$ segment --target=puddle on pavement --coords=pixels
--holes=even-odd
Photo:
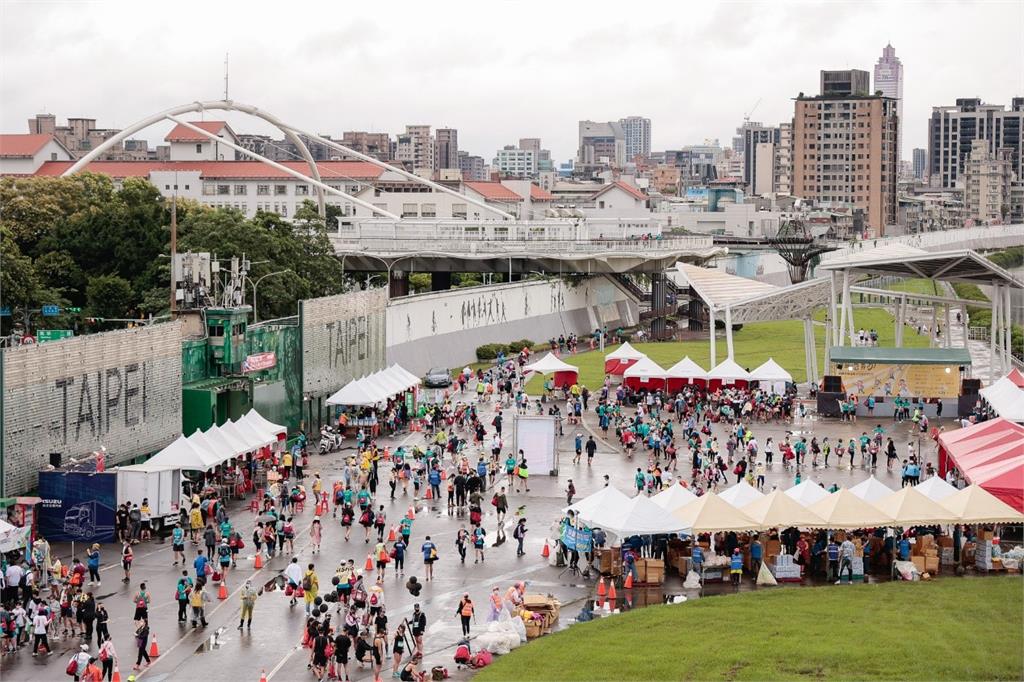
[[[199,654],[219,650],[224,644],[224,634],[228,628],[221,626],[214,631],[204,640],[202,644],[195,649],[195,653]]]

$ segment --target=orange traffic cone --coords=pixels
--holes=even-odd
[[[267,682],[267,677],[265,669],[262,669],[261,674],[260,682]]]
[[[408,511],[407,514],[407,518],[411,520],[415,520],[415,511],[414,506],[410,506]]]
[[[394,526],[393,525],[390,529],[388,537],[388,542],[394,542],[396,539],[396,531]]]
[[[426,490],[424,497],[427,500],[431,500],[433,499],[432,490],[430,487],[427,487]]]
[[[113,672],[112,681],[113,682],[121,682],[121,676],[119,670],[119,669],[116,665]]]
[[[617,598],[616,590],[614,580],[612,580],[609,584],[608,594],[607,595],[609,600],[614,602]]]
[[[263,568],[262,552],[258,552],[255,556],[254,565],[254,569],[259,570]]]
[[[159,650],[156,637],[153,635],[149,651],[149,655],[151,658],[155,658],[159,656]]]
[[[550,550],[549,545],[547,540],[545,540],[545,543],[542,552],[542,557],[546,559],[547,558],[549,558],[550,554]]]
[[[633,582],[632,573],[628,573],[624,583],[624,589],[631,589],[633,586]]]
[[[604,577],[602,576],[599,581],[597,591],[598,596],[603,597],[605,596],[606,592]]]
[[[228,599],[228,592],[225,583],[222,581],[220,584],[218,595],[218,599],[223,600]]]
[[[365,565],[365,570],[368,571],[372,570],[374,565],[373,564],[372,555],[368,554],[367,559]]]

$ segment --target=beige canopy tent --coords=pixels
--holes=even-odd
[[[908,486],[880,500],[873,502],[874,506],[893,517],[896,523],[901,526],[928,525],[955,523],[959,520],[953,512],[919,492],[912,486]]]
[[[764,494],[752,486],[744,479],[719,494],[719,496],[722,500],[739,509],[740,509],[753,502],[764,497]]]
[[[966,524],[1005,523],[1019,523],[1024,522],[1024,515],[1019,512],[976,484],[973,484],[942,500],[940,504],[955,514],[958,522]]]
[[[819,516],[780,490],[776,490],[742,507],[741,510],[759,524],[758,528],[764,530],[775,528],[802,527],[815,528],[824,526],[824,520]]]
[[[694,501],[673,512],[672,516],[680,523],[674,524],[695,533],[726,531],[739,531],[759,528],[759,523],[739,509],[726,502],[713,492],[709,492]]]
[[[864,501],[846,489],[842,489],[808,506],[808,509],[823,520],[822,527],[833,529],[849,529],[866,528],[893,525],[894,520],[891,515]]]

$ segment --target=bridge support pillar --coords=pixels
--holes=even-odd
[[[389,277],[389,297],[392,298],[406,296],[410,294],[409,272],[397,270],[391,270]]]
[[[666,317],[668,313],[666,274],[658,272],[651,275],[651,311],[653,315],[651,322],[651,340],[660,340],[667,337],[667,322]]]
[[[452,276],[450,272],[433,272],[431,275],[431,291],[445,291],[451,288],[452,282]]]

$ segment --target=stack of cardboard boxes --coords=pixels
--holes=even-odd
[[[640,583],[658,585],[662,584],[664,580],[665,564],[663,560],[638,558],[636,562],[638,577]]]
[[[912,548],[912,554],[911,559],[920,574],[927,573],[934,574],[940,571],[939,547],[935,542],[934,536],[930,534],[925,535],[917,536],[916,541]]]
[[[558,620],[560,612],[560,602],[553,597],[542,595],[528,595],[524,596],[522,616],[525,624],[527,637],[531,639],[550,632],[554,623]]]
[[[988,571],[1001,569],[1001,561],[997,559],[993,558],[993,539],[994,535],[991,530],[984,529],[980,529],[977,535],[977,539],[974,554],[976,568]]]
[[[602,548],[597,550],[598,567],[599,571],[602,575],[615,577],[622,574],[622,570],[621,547],[612,547],[608,548]]]
[[[940,566],[952,566],[955,564],[953,538],[949,536],[941,536],[938,541],[939,551]]]
[[[794,557],[788,554],[780,554],[772,558],[774,560],[769,564],[769,568],[777,581],[787,581],[792,582],[801,580],[801,567],[793,561]]]

